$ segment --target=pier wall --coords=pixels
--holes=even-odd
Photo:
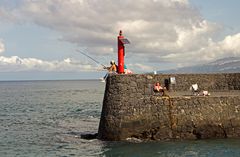
[[[236,137],[240,137],[240,94],[231,94],[231,92],[235,92],[240,90],[240,73],[233,73],[231,74],[185,74],[163,75],[111,75],[107,78],[102,110],[101,118],[99,126],[98,137],[104,140],[124,140],[128,138],[136,138],[150,140],[185,139],[217,138]],[[189,91],[189,87],[196,82],[202,90],[207,90],[213,93],[215,92],[224,91],[227,95],[202,96],[178,95],[171,94],[175,92],[184,92]],[[159,82],[165,84],[170,77],[174,77],[176,81],[176,84],[170,86],[169,97],[155,94],[152,89],[154,83]]]

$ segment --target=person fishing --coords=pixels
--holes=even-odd
[[[111,62],[110,60],[110,65],[112,66],[108,67],[104,67],[104,69],[106,69],[111,73],[117,73],[117,66],[114,60],[112,60]]]
[[[102,79],[103,83],[105,81],[109,74],[110,73],[117,73],[118,69],[118,68],[114,60],[110,61],[110,67],[106,67],[106,66],[100,63],[100,62],[88,55],[82,50],[76,50],[85,56],[92,60],[96,63],[104,67],[103,68],[103,69],[107,69],[108,71],[108,72]]]
[[[117,66],[114,60],[113,60],[111,61],[110,62],[110,67],[105,67],[103,68],[108,70],[108,72],[103,78],[105,81],[107,77],[108,77],[109,73],[117,73]]]

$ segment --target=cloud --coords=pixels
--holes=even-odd
[[[200,64],[206,61],[209,62],[214,60],[231,56],[235,57],[240,55],[240,33],[238,33],[238,34],[226,36],[222,41],[215,42],[210,38],[207,40],[204,47],[199,47],[198,49],[194,49],[191,51],[184,52],[180,54],[178,53],[171,53],[161,57],[162,60],[173,61],[175,61],[179,63],[179,65],[184,66],[188,66],[192,63]],[[185,60],[181,61],[183,57],[184,59]]]
[[[169,47],[175,47],[177,33],[174,27],[178,27],[187,30],[191,29],[194,25],[196,28],[201,17],[190,7],[187,0],[172,0],[168,1],[152,0],[147,1],[145,0],[122,0],[121,2],[108,0],[73,0],[69,1],[55,0],[22,0],[22,3],[15,9],[6,11],[11,11],[13,16],[20,21],[24,21],[33,22],[39,25],[53,29],[61,32],[63,36],[62,39],[71,42],[76,43],[82,46],[95,47],[101,46],[115,47],[115,39],[120,29],[123,29],[127,36],[140,48],[146,48],[140,52],[144,53],[147,47],[149,52],[161,46],[156,43],[160,43],[163,45],[168,44],[165,49],[169,49]]]
[[[0,38],[0,54],[5,51],[5,47],[2,41],[1,40]]]
[[[33,58],[21,58],[17,56],[13,56],[9,57],[0,56],[0,72],[9,72],[14,71],[18,72],[21,71],[31,71],[60,72],[87,71],[94,71],[99,70],[100,67],[95,66],[87,63],[85,62],[80,62],[70,58],[67,58],[61,61],[44,61],[39,59]]]
[[[92,55],[110,55],[116,53],[116,36],[121,28],[125,36],[133,43],[127,47],[127,55],[132,56],[128,59],[137,64],[141,65],[147,62],[156,63],[156,66],[163,62],[170,62],[179,65],[202,63],[222,57],[233,55],[239,55],[239,34],[228,36],[221,41],[215,39],[216,35],[222,30],[221,26],[210,21],[205,20],[197,10],[193,8],[188,0],[123,0],[119,1],[107,0],[71,0],[67,1],[59,0],[21,0],[16,7],[7,7],[5,3],[0,9],[0,14],[5,15],[1,18],[7,18],[14,21],[33,23],[59,32],[62,36],[60,40],[75,43],[81,47],[87,47]],[[50,67],[54,63],[43,62]],[[142,67],[143,69],[150,70],[151,68]]]
[[[133,72],[138,72],[149,71],[153,71],[153,68],[150,66],[143,64],[137,63],[133,63],[135,64],[128,64],[128,67],[126,68],[130,69],[134,69],[135,71]]]

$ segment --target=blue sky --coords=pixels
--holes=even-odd
[[[210,21],[212,21],[222,25],[227,33],[235,34],[240,32],[240,22],[238,19],[237,21],[237,16],[240,12],[239,10],[240,2],[239,0],[232,0],[228,1],[224,0],[191,0],[192,5],[196,7],[200,12],[204,18]]]
[[[107,66],[110,60],[117,60],[116,42],[116,38],[120,29],[122,29],[124,34],[132,43],[126,46],[126,56],[125,60],[128,67],[136,73],[140,73],[149,72],[155,70],[162,70],[207,63],[220,58],[236,56],[240,56],[240,22],[237,17],[240,12],[238,8],[240,1],[234,0],[229,1],[223,0],[131,0],[122,0],[121,2],[109,0],[71,0],[67,1],[57,0],[0,0],[0,80],[65,79],[95,79],[104,76],[105,71],[103,71],[101,66],[90,60],[76,51],[78,49],[85,49],[86,53]]]

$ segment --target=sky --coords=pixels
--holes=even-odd
[[[117,61],[117,37],[120,29],[123,31],[123,35],[132,43],[125,46],[126,53],[125,60],[126,66],[135,73],[141,73],[150,72],[156,70],[163,70],[208,63],[217,59],[228,57],[236,57],[240,56],[240,21],[238,20],[240,1],[236,0],[129,0],[114,1],[116,0],[0,0],[0,80],[25,80],[70,79],[97,79],[104,76],[105,72],[101,66],[77,51],[79,49],[102,64],[109,65],[109,61],[113,60]]]

